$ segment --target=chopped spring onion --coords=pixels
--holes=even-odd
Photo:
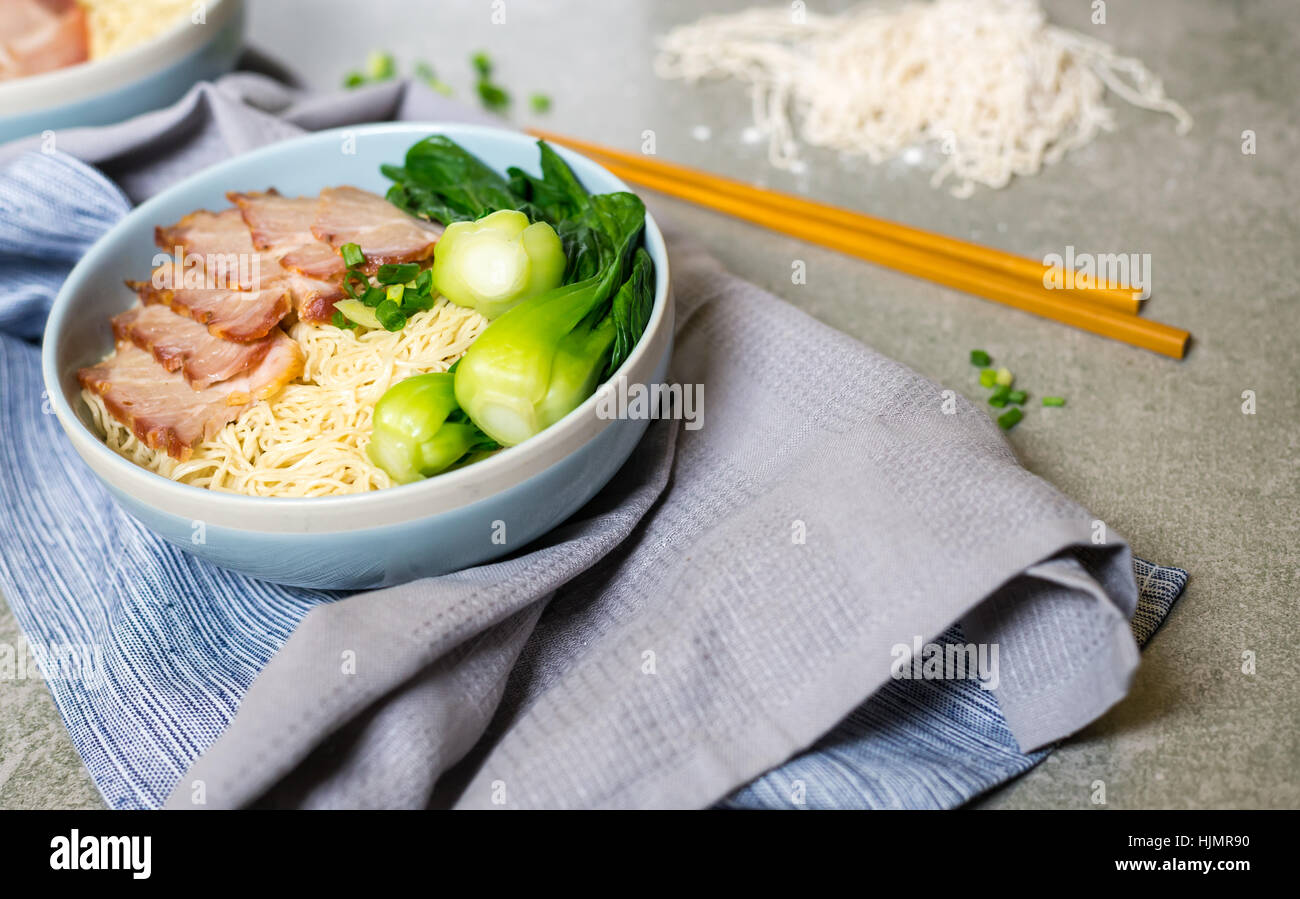
[[[386,297],[386,293],[384,289],[380,287],[370,287],[365,291],[364,295],[360,298],[364,305],[371,308],[377,307]]]
[[[407,317],[398,302],[391,299],[385,299],[372,313],[378,324],[388,331],[393,332],[401,330],[407,324]]]
[[[331,322],[334,327],[341,329],[355,329],[358,324],[346,318],[336,309],[332,317]]]
[[[432,89],[444,95],[449,95],[453,92],[451,86],[438,77],[433,67],[427,62],[421,61],[416,64],[414,71],[416,77]]]
[[[498,112],[509,106],[510,102],[510,95],[501,87],[487,80],[479,80],[476,85],[477,92],[484,107],[491,111]]]
[[[1045,407],[1063,407],[1065,404],[1065,398],[1057,396],[1046,396],[1042,398],[1042,405]]]
[[[1015,426],[1023,417],[1023,413],[1019,407],[1012,407],[998,417],[997,422],[999,426],[1004,430],[1008,430]]]
[[[987,352],[981,349],[976,349],[971,351],[970,356],[970,360],[971,364],[981,368],[985,368],[991,364],[991,358]]]
[[[396,65],[392,53],[374,51],[368,57],[366,67],[366,74],[371,80],[382,81],[392,79],[396,73]]]
[[[359,300],[371,287],[368,277],[362,272],[355,270],[350,270],[343,276],[342,287],[350,298]]]
[[[340,248],[340,253],[345,264],[349,268],[356,268],[362,266],[365,261],[364,255],[359,245],[355,243],[346,243]]]
[[[402,308],[404,312],[411,313],[432,309],[436,298],[431,292],[408,288],[403,295]]]
[[[471,56],[471,63],[477,75],[476,90],[484,107],[493,112],[500,112],[510,105],[510,95],[501,87],[491,81],[493,63],[485,51],[479,51]]]
[[[1007,397],[1008,403],[1019,405],[1023,405],[1027,399],[1027,392],[1022,390],[1013,390],[1008,392]]]
[[[996,370],[996,384],[1003,386],[1011,386],[1014,381],[1014,374],[1008,369],[1004,367]]]
[[[403,297],[405,290],[404,284],[398,283],[388,285],[386,289],[386,301],[390,301],[399,306],[402,302]]]
[[[359,71],[353,70],[346,74],[343,81],[343,86],[348,89],[352,89],[364,85],[368,79]]]
[[[996,371],[987,368],[980,372],[980,386],[987,388],[995,386],[996,380]]]
[[[376,276],[378,283],[382,285],[390,285],[403,284],[416,278],[421,270],[417,263],[401,263],[399,264],[386,264],[379,267]]]
[[[537,113],[545,113],[550,110],[552,103],[551,99],[548,95],[540,93],[533,93],[530,97],[530,104],[533,111]]]

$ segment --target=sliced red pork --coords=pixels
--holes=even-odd
[[[272,347],[287,342],[297,351],[298,347],[280,328],[275,328],[265,337],[249,343],[237,343],[213,335],[202,325],[189,318],[176,314],[163,305],[150,305],[131,308],[112,319],[113,332],[119,341],[128,340],[140,348],[151,353],[157,362],[169,372],[180,371],[192,388],[200,390],[213,384],[228,380],[252,368],[263,359]]]
[[[432,256],[436,242],[444,230],[442,226],[414,217],[399,209],[382,196],[348,186],[322,190],[316,219],[311,229],[313,234],[337,251],[346,243],[358,244],[366,258],[365,270],[372,275],[379,265],[422,261]]]
[[[155,227],[155,241],[158,246],[174,256],[179,253],[185,258],[187,270],[191,268],[191,261],[205,265],[204,273],[210,282],[207,286],[247,290],[259,288],[281,279],[282,271],[273,255],[259,252],[254,246],[248,229],[238,209],[230,208],[217,213],[201,210],[188,214],[174,225]]]
[[[232,379],[195,391],[180,372],[167,372],[150,353],[127,341],[120,343],[115,354],[99,364],[78,371],[80,384],[100,395],[111,415],[131,429],[144,444],[182,461],[190,457],[195,446],[218,433],[228,423],[236,420],[256,400],[271,398],[303,371],[303,358],[296,342],[277,340],[254,368]]]
[[[280,246],[257,247],[240,208],[231,208],[217,213],[201,210],[186,216],[173,226],[156,228],[154,236],[159,247],[174,255],[179,251],[188,259],[192,255],[213,263],[219,270],[210,272],[221,286],[239,290],[287,290],[300,319],[316,322],[329,321],[334,311],[334,303],[345,298],[341,286],[335,281],[305,275],[282,266],[280,260],[285,250]],[[304,231],[309,240],[326,252],[333,251]],[[343,268],[340,258],[338,267],[340,275]]]
[[[160,304],[205,326],[212,335],[232,341],[249,342],[266,337],[292,311],[292,300],[288,285],[282,281],[260,290],[173,286],[183,283],[184,276],[175,274],[175,263],[169,262],[154,273],[154,280],[147,282],[127,282],[146,305]]]
[[[253,244],[258,250],[271,252],[277,256],[282,266],[310,277],[324,279],[340,278],[347,269],[338,251],[315,237],[312,230],[320,201],[319,197],[285,197],[273,188],[265,192],[229,193],[227,198],[238,207],[250,231]]]
[[[86,13],[75,0],[0,0],[0,81],[43,73],[89,60],[89,37]]]

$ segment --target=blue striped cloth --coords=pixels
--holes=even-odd
[[[336,594],[271,585],[210,566],[162,542],[117,508],[65,440],[43,394],[36,340],[53,297],[73,262],[130,207],[123,193],[99,172],[63,154],[27,154],[0,171],[0,515],[0,586],[35,654],[44,654],[49,687],[77,749],[110,807],[149,808],[159,806],[189,765],[227,727],[254,678],[313,606],[337,598]],[[722,804],[729,807],[943,808],[956,806],[1031,767],[1049,752],[1020,753],[992,694],[970,681],[899,680],[882,689],[810,750],[735,793]],[[1188,574],[1137,560],[1135,565],[1141,596],[1133,627],[1140,643],[1149,638],[1181,591]],[[941,639],[965,642],[955,627]]]

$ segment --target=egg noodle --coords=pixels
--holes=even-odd
[[[1114,126],[1112,110],[1102,101],[1107,88],[1130,104],[1174,116],[1180,135],[1192,126],[1187,111],[1166,96],[1160,81],[1139,60],[1118,55],[1111,46],[1090,36],[1049,25],[1037,0],[941,0],[857,7],[841,15],[817,15],[801,3],[710,17],[672,30],[661,41],[655,68],[660,77],[694,81],[711,77],[734,78],[750,85],[754,124],[768,138],[770,163],[781,169],[799,166],[792,115],[799,118],[799,137],[809,145],[863,155],[877,164],[927,140],[936,142],[946,157],[932,178],[933,186],[955,177],[954,196],[970,196],[978,184],[1001,189],[1016,175],[1030,175]]]
[[[259,402],[209,440],[199,443],[190,459],[181,462],[140,442],[129,427],[112,418],[99,395],[87,390],[81,391],[96,429],[110,448],[138,465],[182,483],[245,495],[303,497],[355,493],[387,487],[392,483],[385,472],[372,464],[365,453],[374,405],[391,385],[412,375],[445,370],[466,351],[488,323],[477,311],[438,300],[432,309],[414,314],[400,332],[356,331],[298,322],[288,332],[305,353],[304,374],[269,401]]]
[[[198,5],[192,0],[78,0],[87,13],[87,27],[90,38],[90,54],[92,59],[98,59],[118,53],[142,43],[170,28],[184,15],[191,15]]]

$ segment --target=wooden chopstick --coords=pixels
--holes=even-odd
[[[872,236],[891,240],[927,251],[935,252],[1040,284],[1050,267],[1036,260],[940,234],[923,230],[786,193],[759,188],[736,180],[674,163],[599,145],[538,129],[530,129],[533,135],[553,143],[562,144],[589,155],[597,155],[651,175],[670,176],[676,180],[744,200],[756,201],[755,194],[761,194],[761,202],[782,214],[821,221]],[[1135,315],[1141,305],[1141,294],[1126,285],[1115,287],[1059,287],[1085,301],[1098,303]]]
[[[820,215],[816,218],[791,215],[767,203],[770,192],[738,183],[726,192],[713,191],[706,181],[714,177],[702,173],[686,182],[674,176],[679,166],[661,170],[663,163],[642,159],[636,166],[623,162],[621,150],[612,155],[595,145],[544,132],[533,131],[538,137],[582,151],[624,180],[741,218],[756,224],[937,283],[1174,358],[1183,358],[1190,333],[1103,305],[1077,301],[1079,292],[1046,289],[1042,284],[1042,265],[1021,259],[1035,267],[1031,281],[1022,266],[976,264],[958,256],[837,224]],[[924,235],[978,249],[977,245],[907,229]]]

